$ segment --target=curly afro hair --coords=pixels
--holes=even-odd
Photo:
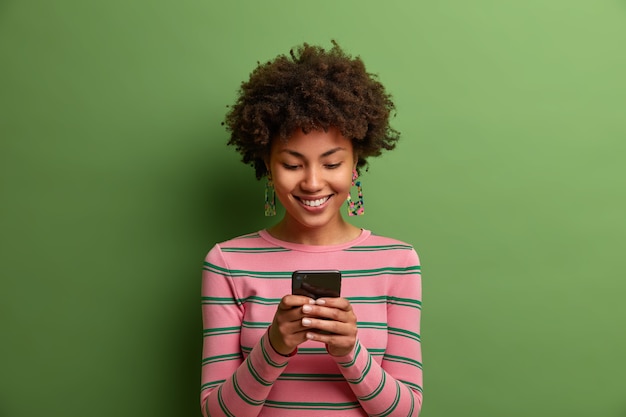
[[[376,76],[367,72],[361,58],[348,56],[334,40],[331,50],[305,44],[290,52],[290,56],[281,55],[264,64],[258,64],[251,74],[249,80],[241,84],[238,99],[226,115],[224,123],[231,134],[228,144],[236,146],[237,151],[241,153],[243,162],[254,166],[258,180],[267,174],[265,159],[269,154],[271,141],[277,139],[287,140],[296,128],[306,133],[315,130],[326,130],[335,126],[343,136],[352,139],[354,148],[358,157],[357,168],[365,167],[367,157],[380,155],[383,149],[390,150],[394,148],[399,137],[399,132],[389,126],[390,114],[396,109],[393,102]]]

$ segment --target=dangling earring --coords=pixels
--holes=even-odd
[[[349,194],[347,199],[348,211],[349,216],[355,216],[364,214],[364,207],[363,192],[360,179],[358,181],[358,174],[355,168],[353,172],[352,185],[357,187],[358,198],[356,202],[352,201],[351,193]]]
[[[265,189],[265,193],[264,210],[265,216],[276,216],[275,190],[274,189],[273,182],[270,175],[268,175],[266,184]]]

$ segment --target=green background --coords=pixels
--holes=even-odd
[[[425,368],[424,417],[626,416],[626,319],[624,267],[626,228],[626,3],[622,0],[562,0],[312,1],[28,1],[0,1],[0,329],[0,416],[196,416],[199,412],[201,327],[199,299],[201,260],[215,242],[270,225],[263,215],[263,185],[226,144],[227,135],[220,123],[240,84],[256,65],[305,41],[328,46],[334,38],[348,51],[361,57],[392,93],[399,109],[393,125],[404,134],[397,150],[373,161],[363,179],[367,213],[356,224],[413,243],[422,257],[424,288],[423,344]]]

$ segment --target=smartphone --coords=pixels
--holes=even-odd
[[[304,295],[314,299],[326,297],[340,297],[341,289],[341,272],[337,270],[298,270],[293,272],[292,277],[292,294],[297,295]]]

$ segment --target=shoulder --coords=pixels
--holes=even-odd
[[[364,241],[359,244],[363,246],[368,246],[372,248],[378,248],[382,250],[391,250],[393,249],[402,251],[403,250],[416,252],[414,246],[411,244],[394,238],[378,235],[374,233],[370,232],[369,236]]]
[[[419,265],[419,258],[413,245],[409,243],[393,238],[376,234],[372,232],[370,232],[369,236],[364,240],[350,249],[352,251],[359,251],[370,252],[370,256],[376,253],[389,259],[393,258],[397,261],[403,259],[403,263]]]
[[[414,247],[410,244],[397,239],[385,236],[380,235],[370,232],[370,234],[368,237],[367,242],[374,243],[381,245],[390,245],[403,246],[411,248]]]
[[[258,246],[268,246],[267,241],[261,238],[260,232],[251,233],[235,237],[222,242],[217,243],[216,246],[223,248],[232,247],[237,248],[241,247],[242,248]]]
[[[223,257],[225,253],[246,253],[252,251],[262,251],[272,247],[273,246],[260,236],[259,231],[239,236],[220,242],[216,243],[207,255],[207,259],[218,259]]]

